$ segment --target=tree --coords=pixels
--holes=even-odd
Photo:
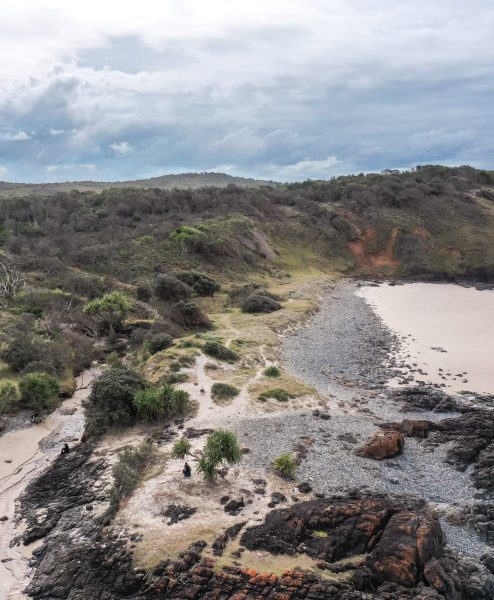
[[[109,426],[131,422],[136,415],[136,409],[134,405],[134,397],[137,392],[145,388],[145,380],[135,371],[126,367],[118,367],[105,370],[93,383],[91,393],[85,404],[88,435],[96,435],[105,431]]]
[[[38,411],[44,410],[50,408],[52,401],[60,394],[60,388],[56,378],[46,373],[39,372],[27,373],[22,377],[19,383],[19,388],[22,402],[32,409]]]
[[[109,328],[111,334],[114,332],[116,327],[120,324],[127,314],[132,308],[132,303],[125,295],[117,291],[104,294],[101,298],[91,301],[84,306],[84,312],[91,316],[97,316],[100,321],[100,325],[104,328]]]
[[[18,268],[12,255],[5,251],[0,251],[0,304],[5,306],[7,300],[15,295],[20,288],[24,285],[24,280],[21,273]]]
[[[172,275],[160,274],[156,276],[153,282],[153,291],[156,296],[165,301],[175,301],[187,299],[190,296],[191,288],[183,282]]]
[[[206,481],[212,481],[216,480],[219,469],[224,462],[231,465],[240,463],[242,456],[242,452],[235,434],[225,429],[218,429],[208,435],[206,444],[203,450],[193,450],[189,441],[183,438],[176,441],[172,449],[172,458],[183,459],[189,454],[197,463],[197,469],[203,476]]]

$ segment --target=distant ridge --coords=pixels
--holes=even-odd
[[[197,189],[203,187],[225,187],[232,184],[243,187],[277,186],[276,182],[237,177],[222,173],[207,172],[199,173],[188,173],[164,175],[152,178],[126,181],[106,182],[83,181],[52,183],[29,184],[21,183],[0,182],[0,197],[18,196],[31,194],[42,195],[48,195],[72,190],[100,192],[105,189],[119,187],[135,187],[169,189],[177,188],[182,189]]]

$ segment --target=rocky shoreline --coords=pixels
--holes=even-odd
[[[414,389],[394,391],[383,386],[394,370],[388,356],[399,340],[385,328],[362,298],[355,295],[355,286],[344,282],[328,293],[319,310],[301,330],[283,340],[283,367],[315,388],[326,401],[325,410],[294,410],[254,417],[243,416],[229,423],[246,449],[244,464],[261,477],[270,470],[273,457],[284,451],[293,452],[299,457],[298,480],[305,483],[294,497],[278,499],[261,524],[245,529],[241,504],[238,508],[238,527],[219,536],[216,545],[222,551],[238,535],[240,556],[246,550],[293,556],[293,568],[280,575],[259,572],[237,565],[220,568],[206,553],[206,543],[198,539],[175,560],[166,559],[150,572],[134,570],[132,558],[133,534],[116,526],[108,500],[110,464],[84,443],[68,459],[58,459],[42,477],[31,483],[23,497],[20,515],[28,525],[22,537],[25,544],[41,538],[44,544],[32,554],[33,577],[27,592],[34,599],[66,598],[70,600],[144,600],[158,598],[244,600],[267,598],[274,600],[310,599],[375,600],[488,600],[494,597],[494,487],[494,415],[490,410],[425,386]],[[403,443],[393,458],[373,460],[361,450],[377,432],[394,432]],[[296,568],[302,554],[317,562],[317,573]]]

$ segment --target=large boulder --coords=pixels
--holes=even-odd
[[[402,453],[404,445],[404,434],[398,431],[388,431],[384,430],[376,433],[368,440],[364,446],[356,452],[360,456],[376,460],[381,460],[391,458]]]
[[[393,515],[386,526],[379,542],[372,552],[368,563],[375,579],[379,584],[388,581],[397,583],[407,587],[413,587],[422,579],[426,563],[434,558],[441,558],[443,554],[443,543],[441,527],[438,520],[423,512],[405,511]]]

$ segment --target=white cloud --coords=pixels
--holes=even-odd
[[[84,3],[61,0],[0,0],[2,31],[0,38],[0,124],[10,124],[0,140],[7,143],[28,139],[32,129],[33,144],[8,144],[9,162],[17,165],[16,180],[46,172],[46,165],[74,164],[80,170],[97,163],[98,173],[112,179],[136,178],[165,164],[184,165],[184,170],[200,170],[218,164],[232,165],[244,174],[280,179],[320,177],[346,168],[359,171],[431,160],[494,163],[494,36],[494,6],[491,0],[475,0],[475,8],[459,0],[373,0],[210,0],[206,3],[189,0],[142,0],[138,3],[88,0]],[[62,178],[65,166],[57,170]]]
[[[124,141],[123,142],[117,143],[115,142],[111,144],[109,144],[109,147],[116,153],[123,156],[128,155],[133,149],[129,144],[128,142]]]
[[[14,131],[6,131],[0,134],[0,140],[7,141],[25,141],[31,139],[30,135],[24,131],[12,132]]]
[[[4,165],[0,164],[0,177],[4,177],[8,173],[8,169]]]

